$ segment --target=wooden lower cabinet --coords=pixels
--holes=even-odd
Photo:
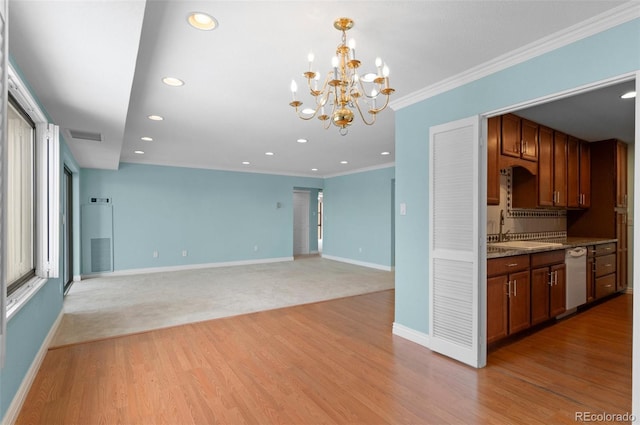
[[[510,335],[530,327],[530,281],[529,270],[508,275],[511,285],[511,293],[509,297],[509,333]]]
[[[508,336],[508,311],[509,307],[507,291],[508,281],[508,277],[504,274],[503,276],[491,277],[487,279],[487,343],[491,343]]]
[[[524,255],[493,259],[487,261],[487,343],[491,343],[530,327],[530,286],[529,255]]]
[[[564,263],[565,257],[564,250],[544,252],[531,255],[531,325],[538,324],[557,316],[566,311],[566,267]]]

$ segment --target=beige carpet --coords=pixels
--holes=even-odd
[[[90,278],[74,284],[64,300],[64,316],[51,346],[53,347],[217,318],[302,304],[390,289],[394,288],[394,273],[334,261],[312,256],[285,262],[135,275]]]

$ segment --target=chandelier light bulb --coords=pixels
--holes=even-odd
[[[348,43],[348,46],[350,50],[350,58],[351,60],[355,60],[355,51],[356,43],[354,39],[352,38],[351,38]]]
[[[375,65],[378,69],[382,65],[382,61],[380,57],[377,57],[375,60]]]
[[[295,80],[292,80],[291,83],[290,88],[292,93],[298,92],[297,91],[297,84]]]
[[[339,60],[337,56],[333,56],[332,61],[332,65],[334,73],[334,80],[338,80],[338,66]]]
[[[390,72],[389,68],[385,63],[382,70],[383,77],[385,77],[385,78],[389,76],[389,72]]]
[[[309,52],[308,56],[308,60],[310,64],[311,63],[313,62],[315,57],[314,56],[313,52]]]

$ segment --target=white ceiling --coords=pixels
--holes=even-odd
[[[117,169],[121,162],[128,162],[315,176],[324,176],[394,163],[394,112],[389,108],[379,115],[377,123],[370,128],[357,121],[343,138],[334,126],[325,131],[318,121],[298,120],[290,106],[289,82],[295,77],[302,86],[301,75],[307,68],[307,53],[312,49],[325,76],[341,34],[331,25],[336,17],[347,16],[355,20],[355,27],[347,34],[357,40],[363,73],[372,69],[375,56],[381,56],[391,69],[391,84],[396,90],[393,99],[401,98],[466,70],[623,4],[619,1],[296,1],[280,2],[268,1],[46,0],[11,0],[9,6],[9,54],[54,122],[59,125],[70,148],[81,167]],[[186,18],[192,10],[212,14],[220,24],[215,31],[198,31],[187,25]],[[101,133],[102,142],[69,139],[68,129]],[[166,75],[185,80],[184,87],[168,87],[160,81]],[[146,118],[151,114],[163,115],[166,120],[156,123]],[[152,142],[140,141],[141,136],[154,137]],[[298,138],[308,138],[307,144],[295,143]],[[145,155],[133,154],[139,148]]]

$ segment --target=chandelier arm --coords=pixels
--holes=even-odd
[[[390,95],[388,94],[386,95],[385,96],[385,103],[381,108],[377,108],[371,110],[376,114],[382,111],[387,107],[389,103]]]
[[[369,125],[369,126],[374,124],[376,119],[376,115],[374,114],[369,114],[373,116],[373,118],[371,122],[367,121],[360,107],[359,103],[356,98],[356,101],[355,99],[354,103],[363,122],[367,125]]]

